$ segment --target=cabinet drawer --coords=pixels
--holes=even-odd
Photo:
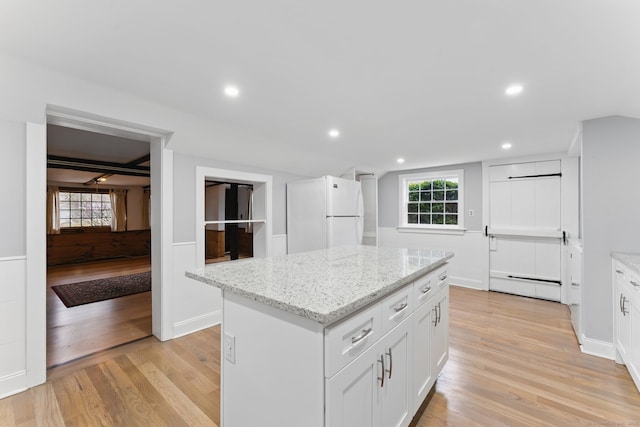
[[[640,298],[640,275],[626,266],[619,262],[614,263],[614,283],[626,292],[630,298]]]
[[[415,300],[416,309],[426,302],[436,293],[436,275],[432,273],[422,277],[415,282],[413,286],[414,302]]]
[[[385,334],[396,326],[398,325],[412,313],[414,309],[413,294],[413,287],[409,284],[398,291],[387,297],[382,302],[382,333]]]
[[[341,322],[334,326],[325,329],[325,377],[330,378],[342,368],[382,337],[382,321],[381,302],[370,307]]]

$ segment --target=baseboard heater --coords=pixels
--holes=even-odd
[[[531,277],[521,276],[507,275],[508,278],[515,279],[519,279],[533,281],[541,282],[551,284],[555,284],[561,287],[562,283],[560,280],[546,279],[535,278]]]

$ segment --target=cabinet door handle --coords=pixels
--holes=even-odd
[[[372,333],[372,328],[366,328],[368,329],[363,329],[361,333],[358,336],[352,337],[352,344],[356,344],[361,341]]]
[[[384,386],[385,374],[385,370],[384,355],[381,355],[379,360],[377,361],[380,362],[382,365],[382,373],[381,377],[378,377],[378,380],[382,381],[380,387],[383,388]]]
[[[437,305],[433,307],[434,315],[434,322],[433,320],[434,327],[437,326],[438,322],[438,307]]]
[[[387,354],[389,357],[389,369],[387,370],[388,374],[388,379],[391,379],[392,375],[392,369],[393,365],[392,360],[392,350],[393,349],[389,348],[389,352]]]
[[[635,287],[639,287],[640,285],[640,283],[636,282],[638,281],[630,280],[630,283]]]
[[[622,301],[623,297],[622,293],[620,294],[619,305],[620,311],[623,312],[623,305]]]
[[[615,272],[621,275],[623,274],[623,271],[618,269],[614,270],[617,271]]]
[[[399,313],[404,310],[408,307],[408,303],[404,302],[406,303],[403,303],[394,308],[395,313]]]
[[[627,298],[623,296],[622,299],[622,312],[624,316],[627,316],[625,315],[629,313],[628,312],[625,307],[626,302]]]
[[[437,315],[437,323],[439,324],[441,321],[441,303],[438,303],[437,308],[438,306]]]

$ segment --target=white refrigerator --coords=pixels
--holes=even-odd
[[[363,228],[363,202],[361,186],[361,182],[330,176],[298,181],[287,183],[287,250],[290,254],[331,247],[362,244]]]

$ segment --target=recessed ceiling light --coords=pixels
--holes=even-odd
[[[339,137],[340,135],[340,131],[337,129],[330,129],[328,133],[329,136],[334,139]]]
[[[521,93],[524,89],[522,85],[520,84],[515,84],[508,86],[505,91],[506,94],[510,96],[515,96]]]
[[[403,158],[398,158],[397,161],[398,164],[400,164],[404,163],[405,159]]]
[[[503,143],[501,147],[503,148],[501,149],[507,150],[511,148],[512,146],[513,145],[509,142],[504,142],[506,143]]]
[[[228,85],[224,87],[224,93],[227,97],[231,98],[235,98],[238,97],[240,92],[238,87],[233,85]]]

